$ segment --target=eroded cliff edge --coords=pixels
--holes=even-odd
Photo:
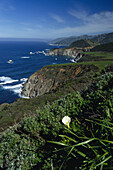
[[[49,92],[51,92],[62,86],[63,88],[67,83],[72,82],[75,80],[73,87],[74,85],[75,87],[79,84],[77,83],[76,82],[80,79],[78,78],[84,79],[84,86],[88,83],[85,77],[88,77],[92,72],[96,72],[98,69],[96,66],[92,65],[73,64],[60,64],[62,65],[57,65],[45,66],[41,69],[36,72],[33,75],[32,74],[24,85],[23,89],[22,90],[22,95],[24,95],[26,97],[30,97],[30,98],[39,96]]]
[[[80,48],[82,49],[78,48],[79,49],[75,48],[53,48],[49,50],[46,54],[46,55],[51,56],[68,56],[75,59],[75,61],[80,60],[78,59],[84,56],[84,54],[82,52],[86,51],[86,49]]]

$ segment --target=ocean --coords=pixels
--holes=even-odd
[[[27,81],[28,77],[41,68],[46,65],[56,64],[65,63],[71,63],[72,61],[69,57],[63,56],[57,56],[59,57],[53,56],[47,56],[42,53],[37,53],[37,51],[43,51],[45,52],[50,49],[55,47],[56,46],[51,46],[48,44],[44,42],[32,41],[0,41],[0,104],[5,103],[11,103],[15,101],[17,99],[25,96],[21,96],[21,93],[23,85],[24,82]],[[9,60],[12,60],[12,62],[9,62]],[[32,52],[32,54],[29,53]]]

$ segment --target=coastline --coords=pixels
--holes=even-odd
[[[63,44],[55,44],[51,43],[48,45],[53,46],[65,47],[69,47],[67,45]]]

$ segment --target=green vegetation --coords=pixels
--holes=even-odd
[[[1,169],[35,169],[35,168],[40,170],[45,169],[50,169],[54,168],[54,170],[59,169],[62,165],[62,169],[81,169],[107,168],[107,169],[112,168],[113,141],[112,143],[113,128],[113,73],[110,71],[113,71],[113,65],[103,70],[99,75],[95,74],[93,78],[93,83],[89,87],[85,89],[80,92],[74,92],[69,94],[64,97],[59,99],[52,103],[52,104],[48,102],[46,106],[40,109],[37,109],[37,113],[28,117],[25,116],[23,120],[20,123],[9,129],[1,136],[0,141],[0,165]],[[70,129],[65,128],[65,124],[64,126],[61,119],[65,116],[71,117]],[[54,141],[62,143],[65,146],[60,145],[56,145]],[[47,141],[53,141],[51,143]],[[61,136],[62,140],[60,142]]]
[[[82,39],[83,40],[84,39],[88,39],[93,38],[93,36],[83,35],[79,36],[75,36],[60,38],[58,38],[52,41],[51,43],[54,44],[64,46],[62,45],[67,46],[68,46],[72,43],[74,42]]]
[[[110,43],[98,45],[91,49],[91,51],[95,51],[93,52],[98,51],[102,51],[109,52],[113,52],[113,42]]]
[[[101,61],[87,62],[75,63],[71,63],[55,65],[54,66],[52,65],[48,66],[48,69],[53,67],[54,71],[57,70],[58,67],[64,68],[69,67],[70,70],[72,66],[81,65],[79,66],[86,65],[84,66],[91,65],[90,69],[85,74],[85,67],[82,67],[83,72],[81,72],[80,76],[75,77],[74,79],[70,79],[58,87],[53,91],[51,92],[35,98],[27,99],[19,99],[13,103],[11,104],[4,104],[0,105],[0,132],[1,132],[7,129],[8,127],[13,125],[19,122],[25,115],[27,116],[36,114],[36,109],[38,108],[40,109],[49,102],[50,103],[68,94],[68,93],[72,93],[75,91],[79,91],[83,89],[85,88],[83,87],[89,86],[93,80],[92,78],[93,74],[102,70],[107,65],[109,65],[113,62],[108,60],[109,61]],[[112,53],[110,54],[106,53],[109,58],[112,57]],[[64,76],[66,77],[68,75],[68,77],[72,77],[69,75],[65,72]],[[104,53],[97,54],[102,56],[102,54],[106,56],[106,54]],[[96,57],[97,52],[96,55],[93,51],[93,53],[87,53],[90,54],[95,54]],[[95,65],[96,67],[96,68],[94,67]]]
[[[63,70],[63,76],[60,75],[62,80],[66,76],[63,83],[51,92],[35,98],[29,99],[19,99],[11,104],[2,104],[0,107],[0,129],[1,133],[0,140],[0,169],[20,169],[24,170],[29,169],[55,169],[53,170],[62,169],[81,169],[86,170],[101,169],[113,169],[112,165],[113,159],[112,157],[113,153],[113,91],[113,53],[99,52],[84,52],[85,56],[81,58],[80,63],[76,63],[70,64],[70,63],[51,66],[48,66],[47,69],[53,69],[54,76],[57,72],[58,68],[69,70],[67,72]],[[66,128],[61,119],[65,116],[71,117],[70,129]],[[10,125],[11,127],[7,129]],[[2,133],[5,129],[6,131]]]
[[[85,169],[83,170],[90,169],[88,170],[97,169],[113,169],[113,163],[112,165],[113,157],[113,123],[113,86],[112,88],[113,82],[113,74],[109,73],[106,73],[100,77],[99,76],[99,80],[95,85],[93,84],[90,89],[89,89],[82,93],[82,96],[85,101],[82,101],[82,106],[79,111],[76,117],[71,116],[72,121],[70,124],[71,128],[69,129],[66,128],[67,132],[64,134],[59,136],[63,139],[59,142],[54,141],[50,143],[53,143],[62,146],[64,151],[68,153],[66,158],[62,163],[60,169],[65,165],[65,160],[67,165],[71,160],[73,162],[71,170],[72,169]]]
[[[81,40],[89,39],[94,42],[97,43],[98,46],[98,43],[101,44],[113,42],[113,32],[111,33],[102,34],[98,35],[92,35],[94,36],[87,35],[75,36],[60,38],[56,39],[51,42],[52,44],[63,45],[69,46],[70,44],[76,41]]]
[[[45,66],[43,69],[41,73],[44,74],[50,78],[54,80],[55,79],[59,83],[57,87],[54,88],[51,92],[35,98],[25,99],[19,99],[13,103],[11,104],[4,104],[0,106],[0,132],[5,130],[10,126],[11,126],[16,123],[18,123],[26,114],[26,116],[33,115],[36,113],[36,109],[38,108],[42,108],[45,104],[53,102],[53,101],[62,97],[77,90],[78,91],[79,91],[89,84],[90,84],[92,78],[92,74],[98,71],[98,67],[96,67],[93,65],[88,65],[90,66],[79,64],[72,64],[68,63],[68,64]],[[62,71],[62,68],[64,72],[59,72]],[[48,72],[46,72],[46,70],[47,68]]]
[[[106,67],[107,66],[112,64],[113,62],[111,61],[103,61],[99,62],[97,61],[93,61],[91,62],[92,61],[86,62],[82,63],[83,64],[87,64],[85,63],[89,64],[93,64],[99,68],[99,72],[100,71]]]
[[[109,33],[97,35],[93,37],[92,38],[91,40],[95,42],[97,42],[101,44],[113,42],[113,32],[111,33]]]
[[[87,47],[89,47],[100,44],[98,43],[92,42],[92,41],[88,39],[83,39],[85,40],[80,40],[76,41],[71,44],[70,44],[69,48],[76,47],[83,47],[81,48]]]
[[[113,53],[103,52],[83,52],[84,56],[85,57],[83,57],[78,61],[81,62],[87,62],[85,63],[90,62],[93,64],[96,62],[94,61],[98,61],[99,65],[103,64],[101,65],[103,65],[104,61],[107,65],[108,64],[111,62],[112,64],[113,60]]]

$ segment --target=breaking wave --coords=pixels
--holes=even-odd
[[[0,77],[0,85],[10,84],[16,82],[20,81],[18,80],[11,79],[10,77],[1,76],[3,77]]]
[[[74,63],[75,63],[77,62],[73,59],[69,60]]]
[[[26,82],[28,78],[21,78],[20,81],[25,82]]]
[[[3,89],[11,91],[16,94],[20,97],[23,97],[24,99],[24,96],[21,96],[21,95],[23,84],[24,83],[27,81],[27,78],[21,78],[20,80],[16,80],[9,77],[2,76],[1,78],[0,76],[0,85]]]
[[[24,57],[20,57],[26,59],[31,57],[27,56],[22,56]]]
[[[3,86],[3,89],[12,91],[13,92],[16,94],[19,94],[17,95],[21,96],[22,88],[23,87],[22,82],[21,84],[8,86]]]

